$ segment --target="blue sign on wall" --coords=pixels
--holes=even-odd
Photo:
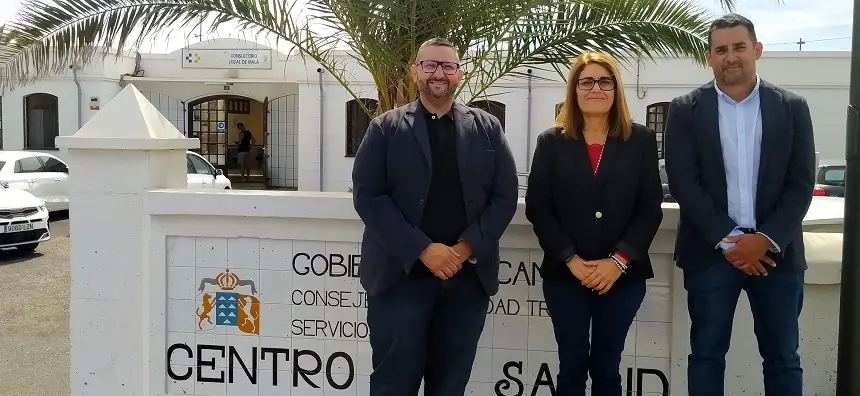
[[[221,121],[223,122],[217,122],[217,131],[221,132],[225,131],[226,127],[226,122]]]

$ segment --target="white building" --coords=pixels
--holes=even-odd
[[[352,157],[369,121],[351,95],[313,61],[287,55],[256,43],[230,38],[201,42],[168,54],[128,54],[77,70],[2,93],[0,148],[8,150],[55,150],[54,137],[72,135],[129,82],[137,86],[185,136],[201,138],[201,153],[217,166],[233,169],[230,160],[237,136],[236,122],[242,121],[253,132],[260,150],[264,146],[268,159],[259,154],[259,164],[269,186],[319,191],[347,191],[351,183]],[[808,52],[765,52],[758,65],[761,77],[805,96],[809,100],[815,129],[817,150],[823,160],[844,158],[850,52]],[[555,83],[535,78],[505,81],[493,86],[492,103],[473,104],[488,109],[502,119],[520,171],[527,172],[534,143],[539,133],[552,125],[557,105],[563,99],[564,85],[557,75],[533,71],[555,79]],[[711,71],[686,60],[662,59],[630,66],[622,77],[635,121],[648,125],[660,133],[664,127],[663,116],[670,100],[712,79]],[[361,96],[375,101],[376,91],[368,73],[356,67],[350,87]]]

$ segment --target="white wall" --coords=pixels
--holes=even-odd
[[[141,54],[144,77],[123,77],[141,90],[161,94],[176,102],[193,100],[204,96],[229,93],[259,100],[297,93],[297,119],[292,124],[292,133],[298,135],[298,152],[283,162],[292,164],[297,155],[298,186],[302,190],[320,190],[320,170],[322,162],[322,189],[326,191],[346,191],[351,185],[352,158],[346,156],[345,103],[354,98],[327,72],[322,73],[323,87],[323,103],[321,112],[318,63],[273,51],[272,69],[265,70],[182,69],[182,50],[167,54]],[[850,52],[808,52],[765,52],[757,66],[763,78],[805,96],[809,101],[816,133],[816,145],[822,160],[844,158]],[[557,74],[535,71],[536,76],[551,77],[554,81],[532,80],[531,123],[527,126],[528,93],[524,79],[507,80],[497,83],[487,94],[496,94],[491,98],[506,104],[506,134],[515,156],[519,171],[526,172],[537,136],[553,124],[555,104],[563,100],[564,84]],[[652,103],[669,101],[698,87],[712,78],[711,70],[684,59],[659,59],[627,65],[623,75],[628,102],[635,120],[644,124],[647,106]],[[70,73],[53,79],[49,79],[3,94],[3,147],[8,150],[23,149],[23,95],[35,92],[48,92],[58,96],[60,103],[60,135],[71,135],[77,130],[76,89]],[[111,56],[103,63],[96,62],[81,71],[83,122],[93,113],[88,108],[90,96],[99,96],[103,107],[118,91],[120,75],[134,70],[134,56],[124,55],[115,62]],[[376,91],[369,74],[345,54],[340,54],[338,60],[352,80],[350,87],[361,97],[376,98]],[[233,39],[219,39],[195,44],[190,48],[266,48],[261,44]],[[165,114],[176,125],[182,124],[175,115]],[[320,120],[325,131],[320,147]],[[222,90],[225,83],[232,83],[230,91]]]
[[[806,97],[809,103],[815,129],[816,145],[822,159],[844,158],[850,52],[809,52],[766,52],[758,63],[758,71],[762,78]],[[553,125],[555,105],[563,100],[564,84],[557,74],[535,71],[535,75],[554,78],[554,82],[533,78],[531,124],[527,125],[528,94],[526,79],[508,80],[494,85],[488,92],[490,99],[504,103],[506,107],[506,135],[516,158],[518,171],[525,173],[538,135]],[[626,67],[622,75],[629,107],[636,122],[645,123],[647,105],[659,102],[667,102],[704,84],[713,78],[711,70],[684,59],[658,59],[653,62],[643,61],[638,70],[635,61]],[[323,180],[325,191],[345,191],[351,184],[352,158],[344,156],[346,136],[344,114],[346,101],[353,99],[330,75],[324,73],[324,106],[325,132]],[[319,121],[318,112],[319,90],[317,84],[316,62],[307,62],[308,84],[303,86],[300,97],[312,96],[313,100],[302,100],[300,122],[302,152],[315,152],[317,157],[300,159],[300,190],[317,190],[319,185]],[[375,98],[369,74],[352,63],[347,74],[353,77],[352,88],[367,97]],[[827,73],[809,72],[812,70],[827,70]]]

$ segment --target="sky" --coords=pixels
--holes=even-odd
[[[764,51],[824,50],[829,51],[851,51],[851,31],[853,8],[853,0],[739,0],[736,11],[752,20],[756,27],[758,38],[764,45]],[[141,52],[151,52],[164,53],[171,52],[201,40],[196,31],[188,30],[158,37],[147,42],[140,48]],[[13,19],[20,5],[20,0],[0,0],[0,23]],[[255,41],[255,37],[243,37],[233,29],[222,28],[220,32],[204,36],[203,39],[222,37],[244,38]],[[694,0],[716,15],[723,14],[716,0]],[[284,48],[264,39],[257,39],[263,44]],[[801,46],[796,43],[801,39],[806,43]]]

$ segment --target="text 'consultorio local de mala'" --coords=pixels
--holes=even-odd
[[[258,65],[262,62],[260,62],[258,54],[252,53],[230,53],[228,60],[228,64],[233,65]]]

